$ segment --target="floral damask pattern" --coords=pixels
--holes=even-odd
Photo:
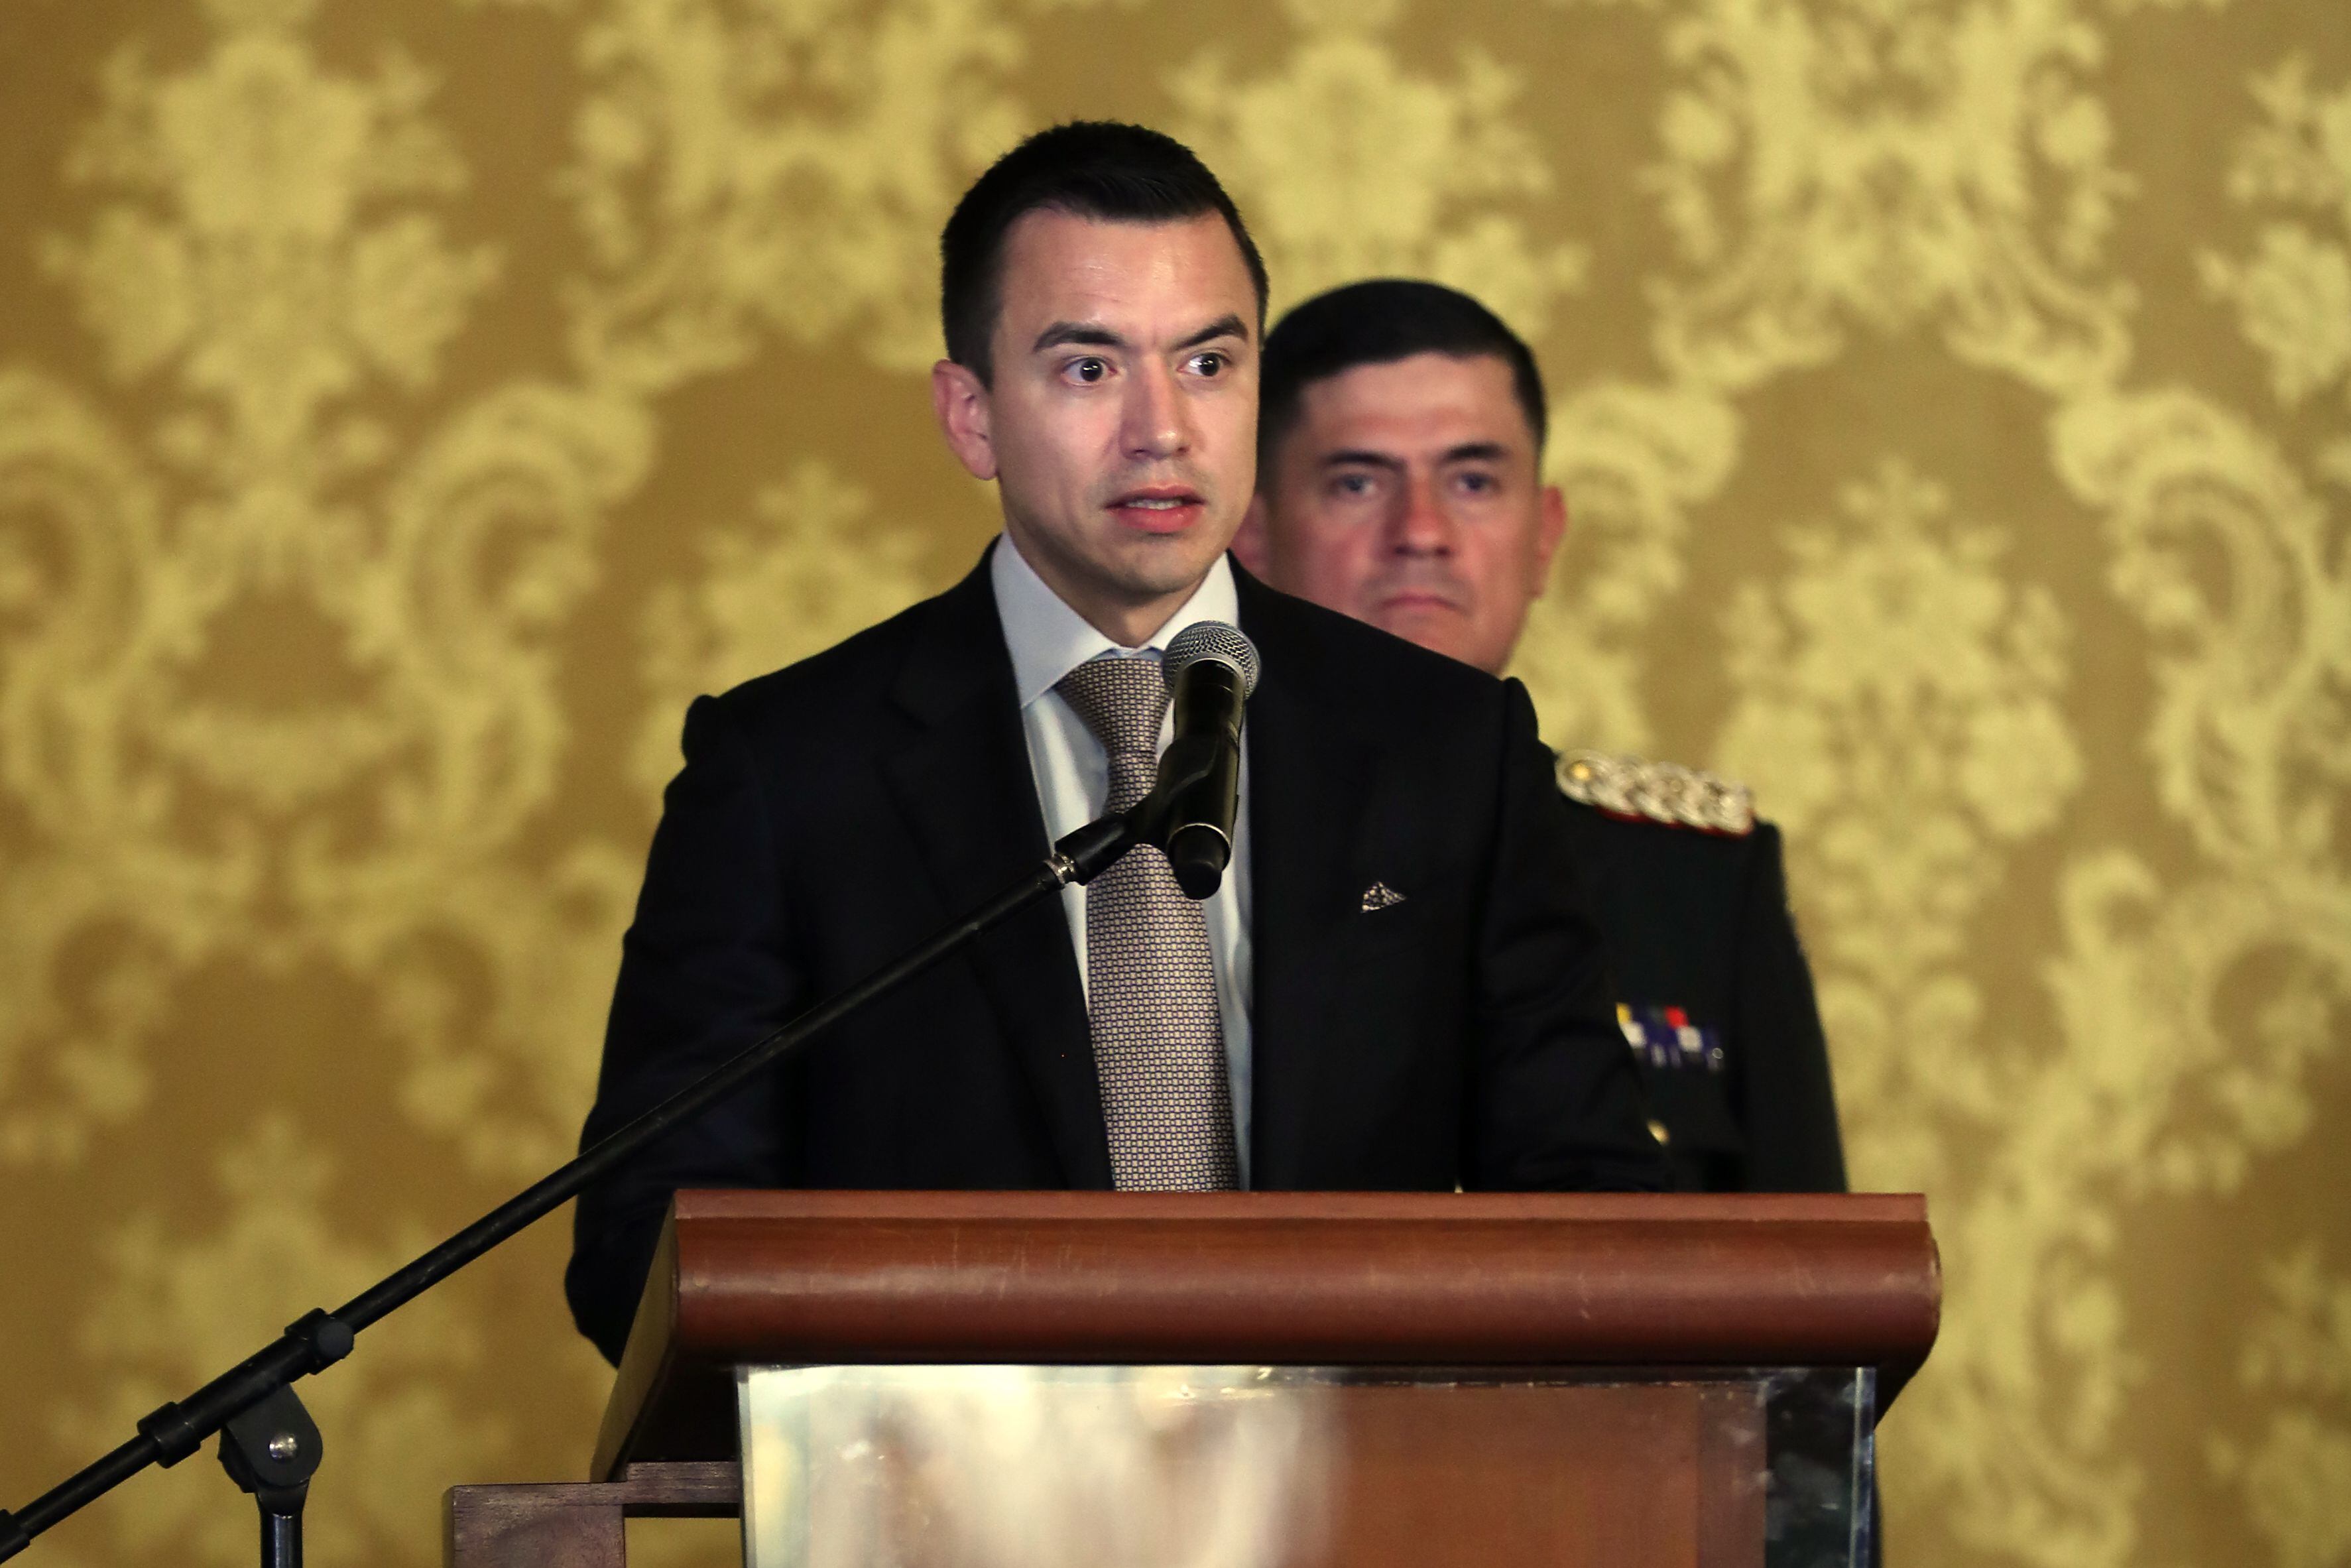
[[[1998,1116],[2003,1096],[1994,1061],[1976,1046],[1981,989],[1962,969],[1970,919],[2001,883],[2002,848],[2047,831],[2081,782],[2082,762],[2059,706],[2066,686],[2066,627],[2051,594],[2004,581],[1998,570],[2005,541],[1991,528],[1952,525],[1947,492],[1896,458],[1842,496],[1843,526],[1799,529],[1786,537],[1796,573],[1773,594],[1755,586],[1730,607],[1729,668],[1741,694],[1720,742],[1724,761],[1755,789],[1797,846],[1795,875],[1813,886],[1825,936],[1813,948],[1825,1025],[1839,1049],[1840,1092],[1851,1160],[1876,1185],[1934,1192],[1949,1187],[1949,1127]]]
[[[1520,75],[1476,45],[1465,45],[1450,79],[1407,69],[1381,35],[1397,7],[1291,5],[1301,36],[1271,75],[1256,79],[1223,48],[1210,47],[1169,79],[1170,92],[1182,112],[1174,129],[1234,186],[1278,284],[1277,308],[1356,277],[1426,276],[1474,293],[1526,333],[1541,333],[1558,298],[1577,288],[1587,263],[1583,246],[1535,237],[1526,213],[1551,184],[1545,159],[1517,112],[1526,87]]]
[[[1696,389],[1604,381],[1578,389],[1552,414],[1545,460],[1546,475],[1567,497],[1571,528],[1546,593],[1533,604],[1510,674],[1523,680],[1535,698],[1547,737],[1562,748],[1592,744],[1644,753],[1656,744],[1639,690],[1641,638],[1655,613],[1684,582],[1683,550],[1692,509],[1715,497],[1735,467],[1740,433],[1738,416],[1728,402]]]
[[[243,1356],[277,1326],[254,1289],[266,1279],[306,1299],[344,1299],[435,1239],[409,1224],[379,1247],[356,1245],[324,1215],[326,1189],[340,1175],[332,1160],[287,1122],[265,1120],[246,1145],[221,1157],[214,1176],[225,1224],[200,1235],[175,1232],[154,1215],[133,1215],[107,1239],[107,1281],[84,1326],[86,1343],[116,1369],[107,1397],[62,1417],[57,1435],[78,1448],[110,1448],[141,1416]],[[366,1485],[319,1484],[319,1506],[306,1510],[306,1549],[329,1562],[414,1557],[415,1521],[404,1516],[404,1499],[424,1492],[450,1462],[480,1473],[499,1463],[510,1437],[498,1412],[470,1407],[464,1388],[484,1370],[479,1332],[450,1301],[426,1300],[377,1346],[302,1387],[338,1469]],[[124,1552],[179,1562],[246,1563],[255,1552],[249,1507],[221,1508],[209,1458],[163,1477],[126,1517],[119,1540]]]
[[[1853,326],[1886,333],[1932,325],[1959,358],[2022,376],[2053,392],[2112,374],[2127,351],[2122,316],[2128,287],[2095,272],[2126,179],[2113,167],[2109,112],[2086,82],[2104,52],[2101,32],[2082,5],[2037,0],[1704,0],[1665,23],[1664,40],[1681,83],[1664,99],[1657,124],[1665,156],[1648,175],[1688,274],[1663,284],[1657,322],[1659,355],[1668,364],[1716,386],[1739,387],[1837,355]]]
[[[650,797],[677,768],[679,716],[696,695],[716,692],[813,654],[923,598],[926,586],[913,536],[892,533],[875,524],[870,496],[820,461],[812,460],[756,497],[757,525],[713,531],[703,538],[702,572],[695,582],[665,584],[650,597],[643,614],[644,674],[654,695],[636,754],[637,775]]]
[[[37,1010],[64,948],[95,932],[117,932],[110,973],[84,1006],[98,1032],[65,1041],[39,1027],[0,1038],[0,1066],[54,1050],[61,1095],[9,1097],[0,1145],[24,1156],[71,1153],[91,1121],[136,1109],[141,1072],[117,1026],[151,1016],[158,972],[235,950],[279,967],[322,949],[370,967],[391,943],[454,930],[478,943],[492,925],[544,966],[573,941],[607,942],[626,877],[600,889],[586,929],[569,928],[495,860],[550,790],[564,727],[541,638],[594,578],[590,545],[603,507],[632,486],[649,458],[649,430],[634,410],[573,390],[519,380],[452,411],[405,452],[359,398],[420,392],[496,263],[489,246],[456,247],[423,201],[450,198],[464,183],[456,151],[424,115],[430,79],[394,50],[366,78],[325,70],[302,31],[311,7],[217,5],[212,47],[187,69],[159,76],[127,48],[108,70],[108,110],[74,153],[70,174],[105,194],[85,233],[51,235],[45,256],[99,340],[117,399],[153,399],[162,412],[145,431],[125,431],[89,392],[24,367],[7,371],[5,461],[17,627],[0,674],[7,784],[46,836],[47,853],[16,875],[25,1004]],[[222,671],[262,624],[298,637],[311,664],[295,697]],[[514,1152],[519,1166],[560,1145],[543,1136]],[[578,1092],[577,1069],[548,1092],[567,1105]],[[476,1038],[476,1048],[528,1053],[522,1040]]]
[[[2215,1434],[2208,1445],[2213,1469],[2242,1489],[2248,1512],[2282,1568],[2328,1568],[2351,1559],[2351,1520],[2339,1504],[2351,1491],[2351,1280],[2327,1275],[2317,1247],[2308,1246],[2262,1270],[2269,1301],[2242,1336],[2238,1363],[2240,1384],[2272,1406],[2254,1441]]]
[[[601,377],[654,388],[742,361],[766,330],[814,343],[846,332],[876,364],[919,371],[936,356],[935,235],[962,188],[1031,118],[1007,81],[1028,52],[1018,10],[1048,10],[1055,0],[1026,0],[1016,8],[980,0],[907,0],[874,6],[837,0],[610,0],[580,29],[579,61],[592,88],[575,121],[576,157],[566,177],[598,270],[574,319],[578,354]]]
[[[0,14],[0,1167],[30,1200],[0,1207],[0,1386],[38,1419],[0,1461],[0,1503],[29,1496],[290,1314],[374,1274],[564,1152],[588,1096],[618,939],[685,703],[824,646],[935,587],[968,559],[972,489],[924,429],[937,224],[970,175],[1028,128],[1117,113],[1186,135],[1233,186],[1288,300],[1373,272],[1433,275],[1481,294],[1535,341],[1552,392],[1546,462],[1575,523],[1516,662],[1554,743],[1647,750],[1731,771],[1786,831],[1792,890],[1821,987],[1857,1180],[1928,1192],[1948,1269],[1944,1337],[1884,1432],[1890,1529],[1905,1561],[1948,1565],[2351,1561],[2337,1498],[2351,1482],[2342,1220],[2316,1210],[2288,1246],[2256,1238],[2287,1166],[2340,1186],[2343,1042],[2351,1037],[2351,54],[2324,0],[1289,0],[1270,9],[1127,0],[176,0]],[[332,1455],[311,1534],[322,1563],[433,1562],[434,1490],[461,1476],[576,1474],[599,1378],[560,1320],[551,1236],[519,1274],[456,1282],[316,1385]],[[65,1563],[248,1557],[249,1518],[204,1463],[143,1479],[43,1550]],[[2256,1290],[2265,1303],[2220,1357],[2161,1339],[2184,1298],[2208,1314]],[[2152,1409],[2194,1409],[2209,1440],[2165,1443]],[[2167,1247],[2225,1235],[2199,1274]],[[881,455],[872,410],[907,410]]]
[[[2255,79],[2253,90],[2267,122],[2241,141],[2231,176],[2231,193],[2241,203],[2294,211],[2295,218],[2273,217],[2261,229],[2253,254],[2241,258],[2208,249],[2198,259],[2206,287],[2236,305],[2244,336],[2269,361],[2273,390],[2283,403],[2294,404],[2335,382],[2351,366],[2351,84],[2329,95],[2312,86],[2308,59],[2294,56]]]

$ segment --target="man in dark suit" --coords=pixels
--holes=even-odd
[[[1505,324],[1468,296],[1428,282],[1383,279],[1341,287],[1298,306],[1269,336],[1263,362],[1259,497],[1235,543],[1237,555],[1272,583],[1491,673],[1505,667],[1568,523],[1562,492],[1540,479],[1545,395],[1532,353]],[[1679,1188],[1693,1190],[1842,1191],[1845,1179],[1826,1051],[1809,973],[1786,903],[1778,830],[1755,819],[1741,788],[1672,765],[1579,751],[1559,760],[1557,778],[1572,806],[1571,842],[1616,975],[1621,1028],[1644,1080]]]
[[[1052,839],[1140,794],[1167,735],[1158,655],[1186,624],[1235,621],[1259,648],[1264,673],[1248,710],[1234,863],[1214,898],[1185,901],[1157,850],[1139,849],[1057,907],[1040,905],[876,1006],[580,1197],[568,1289],[577,1321],[609,1356],[621,1350],[669,1195],[679,1186],[1542,1188],[1659,1186],[1667,1180],[1613,1019],[1599,938],[1575,894],[1569,827],[1524,690],[1255,583],[1224,554],[1252,492],[1264,269],[1229,199],[1186,149],[1135,127],[1074,124],[1031,138],[967,192],[942,239],[946,359],[934,370],[934,404],[949,446],[975,476],[998,481],[1006,530],[962,584],[809,661],[694,705],[620,972],[588,1140],[612,1129],[800,1010],[862,977],[1036,868]]]

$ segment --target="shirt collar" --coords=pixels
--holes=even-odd
[[[1238,625],[1238,597],[1228,557],[1220,554],[1196,591],[1141,649],[1122,648],[1064,602],[1024,559],[1007,532],[998,536],[990,563],[992,587],[1015,675],[1019,702],[1023,710],[1051,690],[1071,669],[1106,653],[1126,656],[1160,653],[1185,627],[1207,620]]]

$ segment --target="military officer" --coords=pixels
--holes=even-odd
[[[1262,356],[1258,494],[1233,548],[1244,564],[1274,585],[1495,674],[1505,666],[1569,522],[1561,491],[1540,478],[1546,397],[1531,350],[1504,323],[1469,296],[1428,282],[1377,279],[1332,290],[1297,307],[1269,334]],[[1622,1030],[1649,1091],[1656,1135],[1685,1190],[1836,1191],[1846,1184],[1829,1069],[1813,990],[1787,904],[1778,831],[1755,818],[1746,790],[1701,771],[1581,750],[1560,758],[1558,775],[1617,982]]]

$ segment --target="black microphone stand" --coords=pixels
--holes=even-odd
[[[220,1460],[238,1485],[255,1497],[261,1512],[263,1568],[300,1568],[302,1502],[323,1452],[321,1436],[290,1385],[349,1355],[355,1335],[560,1206],[637,1151],[717,1103],[752,1077],[806,1046],[830,1028],[1048,895],[1091,881],[1138,843],[1164,844],[1175,797],[1202,781],[1215,763],[1212,750],[1172,745],[1163,756],[1153,793],[1130,812],[1102,818],[1061,839],[1035,871],[995,899],[876,973],[777,1030],[329,1313],[316,1308],[290,1324],[277,1340],[177,1403],[167,1403],[137,1424],[137,1436],[15,1513],[0,1509],[0,1562],[22,1552],[40,1535],[151,1465],[170,1468],[193,1454],[214,1433],[221,1433]]]

